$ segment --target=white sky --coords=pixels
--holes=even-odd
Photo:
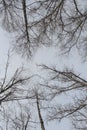
[[[39,64],[45,64],[50,66],[54,66],[55,65],[57,69],[61,69],[61,70],[65,67],[72,69],[73,68],[75,72],[79,73],[80,74],[85,78],[87,75],[87,62],[83,63],[82,62],[81,57],[80,57],[78,52],[74,49],[70,55],[68,56],[61,56],[60,58],[59,53],[59,52],[58,48],[53,47],[45,48],[47,47],[43,47],[39,49],[38,49],[37,53],[35,55],[32,59],[31,61],[27,61],[25,65],[25,63],[23,59],[20,60],[20,56],[16,55],[12,56],[11,63],[11,67],[9,75],[10,75],[10,73],[15,70],[14,69],[18,68],[21,64],[28,68],[29,68],[31,73],[36,73],[43,74],[43,72],[40,72],[42,71],[38,69],[36,65]],[[1,44],[0,49],[0,74],[2,75],[4,70],[7,57],[7,53],[9,48],[9,41],[10,43],[9,35],[4,31],[0,28],[0,46]],[[72,130],[72,128],[68,120],[64,120],[63,122],[59,124],[59,123],[55,122],[57,123],[51,123],[46,124],[46,130]],[[1,75],[0,77],[2,77]]]

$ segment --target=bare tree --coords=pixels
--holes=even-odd
[[[10,55],[8,52],[8,56],[7,61],[5,67],[5,71],[3,77],[5,78],[0,78],[0,119],[2,123],[0,125],[1,129],[12,130],[26,130],[30,128],[28,127],[33,127],[39,124],[40,125],[42,130],[45,130],[44,124],[44,120],[43,120],[41,111],[40,106],[40,102],[47,99],[45,97],[43,92],[42,94],[40,89],[37,89],[37,92],[33,87],[33,91],[29,83],[29,82],[33,76],[38,76],[36,75],[26,76],[25,72],[23,67],[18,68],[10,77],[9,74],[9,67],[10,63],[9,58],[10,60]],[[35,110],[37,114],[38,118],[38,121],[39,122],[35,121],[34,116],[33,118],[31,117],[35,115],[29,111],[32,109],[33,109],[33,102],[34,102],[36,110]],[[3,127],[3,123],[5,124]],[[38,92],[39,90],[39,94]]]
[[[33,92],[31,87],[29,87],[29,82],[33,76],[25,76],[23,67],[20,68],[15,71],[11,77],[10,79],[9,76],[9,72],[8,74],[9,66],[9,60],[10,56],[8,52],[8,58],[6,64],[4,78],[1,78],[0,84],[0,119],[2,123],[2,125],[0,127],[3,130],[3,129],[10,130],[26,130],[30,128],[28,127],[34,127],[34,126],[39,124],[40,125],[42,130],[45,130],[44,123],[41,112],[40,107],[40,100],[46,100],[46,99],[41,92],[37,93],[39,92],[35,91],[36,89],[33,90]],[[34,103],[33,102],[34,100],[36,105],[35,105],[37,110],[36,111],[38,118],[38,122],[37,122],[32,118],[30,117],[34,114],[30,113],[31,108],[32,109],[33,109],[33,105],[29,105]],[[15,106],[17,108],[14,110]],[[3,123],[7,125],[4,125],[3,127]],[[28,105],[27,103],[31,103]],[[27,86],[28,83],[28,88]],[[40,89],[39,90],[40,92]]]
[[[87,125],[87,94],[86,96],[87,90],[87,81],[79,75],[75,74],[73,71],[67,70],[63,71],[59,71],[55,68],[50,67],[43,65],[42,64],[43,68],[44,68],[48,70],[50,74],[50,79],[48,83],[43,85],[45,87],[48,89],[49,89],[49,95],[52,101],[53,100],[56,98],[57,98],[57,101],[60,95],[63,95],[64,98],[64,94],[66,95],[70,95],[68,96],[70,97],[66,96],[66,100],[69,102],[64,104],[55,104],[55,103],[48,108],[48,114],[47,118],[49,121],[58,120],[60,121],[61,120],[64,118],[69,118],[71,119],[73,124],[76,129],[81,130],[86,130],[87,128],[86,123]],[[70,98],[72,99],[69,99]]]
[[[16,44],[14,44],[15,47],[17,52],[23,54],[21,55],[26,55],[29,57],[31,56],[34,49],[34,48],[38,47],[42,44],[50,45],[50,43],[54,45],[56,43],[50,41],[52,40],[51,36],[54,36],[58,38],[58,42],[66,53],[66,51],[68,52],[75,46],[80,50],[87,56],[87,35],[86,31],[87,25],[87,8],[86,10],[87,1],[84,1],[84,4],[80,3],[80,1],[74,0],[39,0],[41,1],[35,0],[31,1],[27,0],[1,0],[0,3],[0,11],[2,23],[4,28],[11,33],[14,33],[16,40]],[[83,130],[87,129],[86,125],[87,123],[87,98],[86,93],[87,81],[76,74],[72,71],[66,70],[68,71],[59,71],[54,68],[46,67],[48,66],[42,66],[46,69],[51,71],[52,73],[51,81],[53,81],[53,85],[49,83],[41,86],[46,87],[48,92],[48,97],[53,100],[56,97],[64,93],[71,94],[72,96],[72,93],[77,92],[73,99],[72,97],[73,102],[69,103],[65,105],[54,105],[54,107],[48,107],[48,120],[61,119],[66,117],[70,117],[76,129],[80,129]],[[45,130],[44,123],[43,119],[41,115],[40,104],[39,105],[41,97],[38,101],[38,95],[28,93],[29,91],[26,92],[28,94],[24,95],[25,91],[22,86],[33,76],[27,77],[23,77],[21,76],[22,70],[22,68],[16,70],[11,79],[7,81],[7,74],[9,62],[7,61],[5,73],[5,75],[3,79],[4,80],[0,82],[0,103],[15,100],[32,99],[36,100],[38,115],[38,116],[40,120],[40,124],[42,129]],[[55,80],[57,80],[57,84],[55,84]]]
[[[27,93],[26,87],[25,89],[23,85],[27,86],[25,85],[27,81],[28,82],[33,76],[28,76],[30,77],[23,76],[24,71],[23,67],[17,68],[16,70],[11,77],[10,79],[8,71],[9,69],[9,60],[10,56],[8,52],[8,56],[6,65],[5,70],[4,77],[0,79],[0,104],[3,102],[14,100],[18,100],[27,99],[30,97],[26,95],[28,94],[25,95],[24,92],[26,91]]]
[[[0,3],[1,20],[3,21],[3,24],[6,29],[7,30],[16,34],[16,50],[23,55],[26,54],[28,54],[28,56],[32,55],[32,53],[33,49],[37,47],[41,44],[44,44],[49,45],[51,40],[51,36],[56,36],[59,40],[58,45],[59,43],[62,47],[64,51],[68,51],[68,52],[75,46],[83,52],[85,52],[85,56],[86,54],[86,47],[87,49],[86,39],[87,15],[86,4],[87,6],[87,1],[81,2],[82,1],[73,0],[67,1],[69,0],[51,0],[45,1],[47,0],[40,0],[42,1],[35,0],[31,1],[27,0],[1,0]],[[51,43],[55,45],[55,41]]]
[[[6,130],[10,129],[11,130],[28,130],[30,126],[31,127],[32,127],[31,124],[30,120],[31,118],[31,114],[29,110],[30,108],[27,106],[23,105],[19,102],[16,102],[17,104],[16,103],[17,109],[15,109],[13,115],[12,112],[12,108],[10,107],[11,108],[6,110],[8,111],[5,110],[3,118],[4,120],[3,119],[4,125],[5,126],[1,125],[2,127],[1,128]],[[17,111],[18,108],[20,111]]]
[[[20,109],[19,116],[16,116],[15,114],[15,119],[11,119],[12,123],[13,124],[10,123],[12,127],[13,130],[18,130],[16,129],[23,130],[28,130],[29,129],[29,125],[30,121],[29,123],[31,116],[31,114],[29,112],[29,108],[28,108],[25,106],[20,105]],[[18,108],[18,105],[17,106]]]

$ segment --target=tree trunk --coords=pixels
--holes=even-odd
[[[44,122],[42,118],[41,111],[40,110],[39,103],[38,94],[36,98],[37,102],[36,100],[37,106],[38,114],[40,122],[41,128],[41,130],[45,130]]]

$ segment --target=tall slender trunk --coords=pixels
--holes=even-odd
[[[30,42],[28,30],[28,21],[27,17],[26,4],[26,0],[22,0],[22,4],[24,17],[25,27],[27,39],[28,42]]]
[[[30,39],[28,29],[28,20],[27,15],[26,4],[26,0],[22,0],[22,5],[24,18],[25,26],[26,39],[27,40],[26,45],[29,52],[31,55],[30,44]]]
[[[40,122],[41,130],[45,130],[44,122],[42,118],[41,111],[40,110],[39,103],[38,94],[36,97],[37,102],[36,100],[37,106],[38,114]]]

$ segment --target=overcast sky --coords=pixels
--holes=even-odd
[[[63,68],[68,68],[72,69],[73,68],[75,72],[79,74],[83,77],[87,77],[86,73],[87,71],[87,62],[84,63],[82,62],[80,54],[75,50],[77,49],[73,49],[73,51],[68,55],[70,56],[60,56],[60,55],[59,51],[57,47],[43,47],[39,49],[38,49],[36,53],[31,60],[26,62],[25,64],[24,59],[21,59],[16,53],[13,57],[12,55],[11,64],[10,72],[9,74],[13,72],[16,67],[23,65],[27,68],[29,68],[31,73],[37,73],[42,74],[41,70],[39,70],[38,66],[37,68],[37,64],[45,64],[50,66],[54,66],[55,65],[57,69],[63,70]],[[6,61],[7,57],[7,53],[11,43],[10,37],[9,37],[8,33],[7,33],[0,28],[0,46],[1,44],[0,51],[0,71],[1,75],[2,75],[4,71]],[[71,126],[69,121],[68,120],[64,120],[63,122],[59,124],[58,122],[47,124],[46,125],[46,129],[49,130],[72,130],[72,126]],[[1,77],[3,76],[0,76],[0,78]]]

